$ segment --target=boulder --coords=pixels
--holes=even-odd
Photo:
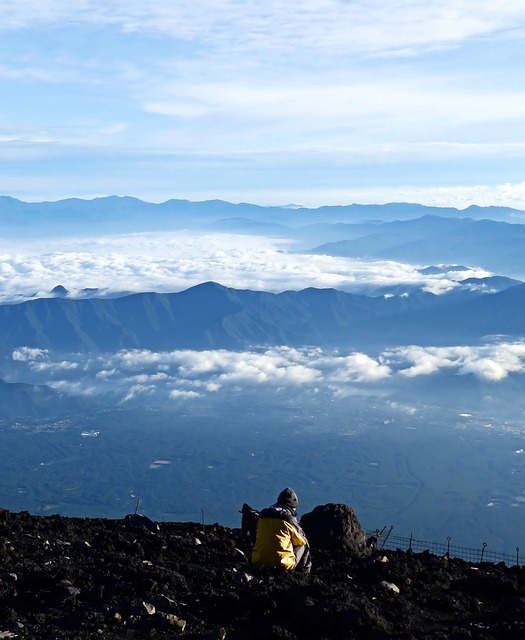
[[[356,556],[363,556],[370,555],[371,551],[366,542],[366,536],[352,508],[344,504],[332,503],[318,506],[312,511],[302,516],[300,523],[309,541],[311,548],[330,551],[344,551]]]

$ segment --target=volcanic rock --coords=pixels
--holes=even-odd
[[[0,637],[21,640],[166,640],[180,637],[189,640],[365,640],[523,640],[525,636],[525,571],[522,567],[467,562],[452,557],[446,560],[433,554],[386,550],[356,556],[346,544],[334,550],[318,547],[315,532],[311,540],[313,567],[309,574],[249,565],[250,550],[239,529],[185,522],[160,522],[157,533],[119,520],[35,516],[0,510]],[[350,514],[346,509],[325,505],[316,513],[329,526],[333,513]],[[335,525],[330,540],[338,533]]]
[[[367,538],[352,508],[344,504],[337,504],[331,503],[315,507],[313,511],[302,516],[300,523],[307,537],[312,548],[330,551],[344,551],[356,556],[369,556],[372,550],[367,544]]]

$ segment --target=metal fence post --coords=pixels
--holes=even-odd
[[[394,525],[391,525],[389,530],[385,538],[381,547],[382,550],[387,541],[390,534],[394,528]]]
[[[480,563],[483,562],[484,555],[486,547],[487,547],[487,543],[485,542],[484,541],[481,552]]]

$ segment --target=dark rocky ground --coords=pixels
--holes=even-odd
[[[299,639],[434,640],[478,638],[525,639],[525,569],[485,563],[475,565],[456,559],[439,558],[428,553],[412,554],[399,551],[378,551],[359,556],[346,545],[335,546],[321,536],[312,548],[313,570],[309,575],[252,567],[249,562],[249,545],[242,539],[240,530],[193,523],[160,523],[156,533],[122,520],[65,518],[58,516],[40,517],[0,510],[0,638],[29,638],[37,640],[105,638],[111,640],[184,637],[188,639]],[[309,535],[316,540],[311,522]]]

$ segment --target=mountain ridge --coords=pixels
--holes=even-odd
[[[21,303],[0,306],[0,345],[4,351],[23,346],[50,349],[60,352],[87,351],[113,351],[121,349],[148,349],[157,350],[226,348],[235,349],[266,345],[343,347],[357,349],[365,346],[390,346],[415,342],[434,345],[459,341],[479,342],[488,334],[525,335],[525,321],[519,311],[525,304],[525,284],[519,284],[495,293],[441,296],[420,290],[405,296],[370,296],[331,289],[308,288],[301,291],[268,292],[236,289],[211,282],[206,282],[177,293],[139,293],[117,298],[68,299],[62,296],[31,300]]]
[[[358,237],[328,242],[311,249],[311,253],[344,257],[358,257],[370,259],[386,259],[419,264],[434,264],[442,262],[477,265],[496,273],[519,277],[525,263],[525,225],[506,221],[444,218],[437,216],[426,215],[416,219],[381,223],[368,233],[366,231]]]
[[[365,205],[357,204],[294,208],[274,206],[264,206],[247,203],[233,203],[221,200],[193,201],[181,199],[171,199],[161,203],[153,203],[129,196],[109,196],[91,199],[70,198],[56,201],[26,202],[5,195],[0,197],[0,223],[4,228],[4,232],[14,227],[22,227],[30,231],[30,226],[36,225],[40,233],[47,227],[55,233],[60,232],[65,233],[87,223],[91,224],[95,221],[104,229],[120,224],[124,231],[140,228],[148,223],[144,230],[155,228],[179,228],[183,225],[214,223],[222,219],[246,218],[251,221],[295,226],[321,222],[328,223],[408,220],[430,214],[447,218],[464,218],[525,221],[525,211],[503,207],[469,207],[463,210],[447,207],[428,206],[412,203],[389,203],[377,205]],[[64,227],[61,231],[58,224]]]

